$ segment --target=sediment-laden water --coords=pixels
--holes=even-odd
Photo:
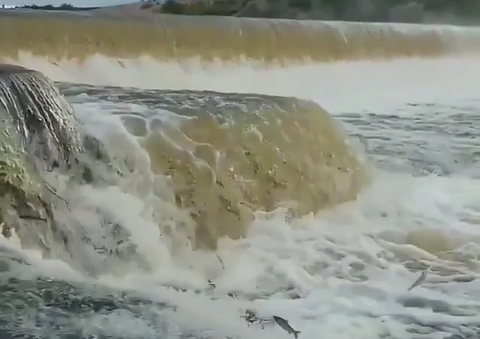
[[[2,61],[39,71],[55,83],[36,73],[23,73],[2,66],[2,135],[19,139],[2,138],[2,146],[12,145],[1,159],[3,185],[1,202],[3,229],[13,220],[12,227],[0,237],[0,336],[8,338],[288,338],[288,334],[272,322],[273,314],[286,318],[302,338],[478,338],[480,334],[479,232],[480,218],[480,103],[478,92],[480,62],[474,54],[478,46],[477,29],[428,26],[412,26],[219,19],[214,21],[168,17],[152,22],[139,20],[120,23],[114,18],[80,17],[34,15],[14,14],[0,16]],[[426,267],[431,267],[426,281],[412,290],[407,290]],[[256,313],[251,324],[244,319],[246,309]],[[206,33],[217,31],[225,26],[224,38]],[[14,168],[20,181],[7,181]],[[26,211],[37,211],[38,217],[20,215]],[[118,34],[120,25],[131,29]]]

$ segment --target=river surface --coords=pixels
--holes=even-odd
[[[382,338],[409,339],[480,338],[480,99],[477,61],[423,61],[381,64],[325,66],[317,81],[304,70],[291,71],[292,82],[299,83],[303,73],[305,91],[285,83],[276,83],[275,94],[303,95],[323,105],[339,122],[359,156],[366,162],[373,179],[357,200],[300,220],[290,220],[282,210],[257,216],[247,237],[241,240],[221,240],[217,253],[184,251],[175,255],[153,237],[155,228],[142,211],[145,201],[119,190],[84,188],[61,192],[79,204],[78,218],[92,223],[91,238],[109,240],[96,226],[97,220],[82,207],[90,204],[109,211],[128,225],[152,270],[108,256],[107,266],[96,266],[97,256],[85,250],[78,268],[59,260],[45,260],[35,251],[21,250],[15,241],[1,240],[0,265],[0,338],[148,338],[289,338],[288,334],[270,320],[272,315],[283,316],[297,330],[301,331],[299,338],[373,339]],[[57,83],[80,119],[92,133],[104,138],[108,131],[120,131],[119,117],[131,116],[148,118],[166,112],[159,107],[163,96],[153,90],[146,92],[125,88],[94,87]],[[406,290],[429,265],[430,272],[425,282],[411,291]],[[241,317],[247,309],[254,310],[261,320],[250,325]],[[87,276],[85,270],[108,266],[106,271]],[[214,289],[205,282],[206,275],[216,284]],[[248,85],[229,83],[229,89]],[[287,81],[287,73],[282,73],[277,79]],[[259,82],[250,86],[260,87],[263,80],[259,75]],[[222,87],[217,78],[211,87]],[[127,146],[118,143],[117,152]],[[131,137],[127,147],[133,147]]]

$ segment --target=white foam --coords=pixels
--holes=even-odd
[[[456,240],[459,254],[470,256],[473,264],[478,265],[478,242],[480,217],[480,172],[476,166],[467,171],[446,177],[432,175],[415,178],[409,174],[377,172],[373,184],[364,191],[359,200],[287,225],[282,211],[257,218],[248,237],[240,241],[222,240],[217,252],[226,266],[223,270],[215,254],[193,253],[187,248],[172,254],[170,245],[161,236],[152,213],[158,202],[151,200],[147,194],[128,194],[130,185],[121,186],[128,193],[115,189],[70,188],[60,194],[68,194],[75,208],[73,216],[85,219],[85,213],[98,206],[111,212],[134,233],[134,242],[142,248],[142,258],[148,262],[148,269],[128,266],[105,273],[100,282],[108,286],[133,289],[153,299],[165,300],[178,307],[178,312],[166,314],[173,324],[168,336],[175,338],[176,326],[196,332],[213,331],[218,336],[236,336],[240,338],[289,338],[277,326],[262,330],[247,326],[239,316],[242,310],[249,307],[266,317],[277,315],[287,318],[292,326],[302,332],[300,338],[372,339],[386,333],[398,338],[410,339],[413,335],[406,330],[414,322],[457,326],[480,321],[475,313],[458,316],[435,312],[430,308],[405,307],[401,300],[414,297],[448,302],[453,308],[478,306],[474,298],[480,295],[480,280],[467,283],[453,282],[433,270],[430,281],[410,292],[406,290],[420,273],[408,270],[404,264],[414,260],[443,267],[454,266],[466,274],[475,275],[474,268],[440,258],[407,242],[410,232],[418,229],[429,230]],[[88,60],[82,67],[62,62],[59,67],[31,57],[27,63],[56,80],[148,88],[199,89],[289,95],[316,100],[337,114],[370,112],[387,115],[402,106],[404,116],[423,118],[424,114],[406,103],[461,104],[480,105],[470,101],[478,95],[480,59],[408,60],[385,63],[360,62],[301,66],[267,71],[248,67],[217,65],[205,70],[186,71],[186,66],[169,64],[159,65],[147,59],[126,62],[129,67],[123,68],[101,58]],[[87,334],[99,330],[125,337],[156,337],[149,325],[121,311],[105,316],[94,316],[80,321]],[[105,114],[105,106],[76,104],[74,109],[96,135],[118,130],[118,124]],[[217,285],[215,301],[203,294],[175,292],[160,285],[168,283],[194,288],[206,288],[206,278],[213,279]],[[224,294],[228,291],[259,294],[279,290],[267,300],[232,299]],[[449,141],[411,132],[409,138],[440,145]],[[138,156],[138,165],[148,167],[148,162],[131,140],[125,144]],[[399,139],[399,134],[379,130],[379,126],[370,126],[380,134]],[[90,226],[93,233],[102,226],[93,214]],[[146,169],[137,178],[145,180],[147,188],[152,179]],[[293,300],[284,287],[290,287],[300,298]],[[442,338],[440,331],[430,338]],[[428,114],[436,115],[436,105]],[[48,265],[40,260],[36,265]],[[445,154],[445,162],[452,161]],[[119,261],[110,264],[121,266]]]
[[[48,60],[22,53],[18,59],[9,62],[28,66],[42,72],[55,81],[128,87],[181,90],[210,90],[223,92],[256,93],[297,97],[314,100],[332,112],[358,112],[376,110],[389,114],[391,110],[407,103],[434,102],[438,104],[451,102],[453,100],[476,98],[477,90],[474,84],[480,76],[480,59],[471,57],[436,59],[418,59],[414,58],[383,62],[375,61],[342,62],[322,64],[307,64],[281,68],[270,67],[266,69],[259,64],[252,64],[240,60],[237,64],[220,62],[204,65],[197,60],[165,63],[160,63],[148,57],[131,60],[122,60],[122,66],[115,60],[99,56],[89,58],[80,65],[74,60],[59,62],[53,65]]]

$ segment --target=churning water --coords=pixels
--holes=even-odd
[[[284,317],[299,333],[299,338],[375,339],[380,338],[478,338],[480,334],[480,109],[480,58],[462,56],[381,61],[346,61],[264,68],[217,64],[206,69],[193,63],[153,65],[152,60],[127,60],[122,66],[105,58],[93,59],[78,67],[68,63],[51,65],[37,57],[23,58],[21,64],[45,72],[56,83],[87,130],[105,144],[114,165],[129,173],[109,185],[71,185],[65,176],[49,173],[44,175],[70,207],[58,205],[58,218],[74,230],[68,251],[46,258],[40,250],[23,248],[20,237],[0,240],[0,335],[4,338],[289,338],[271,319],[273,315]],[[173,188],[164,178],[170,167],[160,157],[180,159],[172,170],[187,175],[180,162],[187,163],[185,155],[165,146],[168,142],[184,150],[207,140],[217,153],[225,152],[234,166],[242,166],[235,149],[249,146],[249,154],[259,155],[259,171],[238,170],[256,185],[245,184],[249,205],[259,209],[250,220],[247,207],[231,220],[219,196],[230,202],[240,199],[234,185],[212,193],[203,183],[221,178],[223,185],[229,184],[228,168],[215,167],[213,179],[200,170],[193,175],[197,194],[187,207],[201,206],[211,219],[191,218],[181,211],[187,195],[170,196]],[[252,111],[267,121],[252,133],[268,139],[270,147],[235,130]],[[268,197],[262,195],[267,183],[259,174],[262,168],[269,166],[283,169]],[[320,120],[291,120],[277,112],[317,111]],[[188,119],[206,114],[225,118],[221,122],[188,125]],[[316,102],[332,115],[343,132],[338,132],[320,107],[274,95],[288,96]],[[285,166],[296,160],[335,166],[335,174],[316,166],[320,174],[305,165]],[[302,132],[300,136],[269,116],[271,107],[288,124],[296,125]],[[406,290],[428,266],[432,266],[426,281],[411,291]],[[284,197],[294,198],[301,206],[294,212],[288,203],[271,205]],[[242,317],[247,309],[255,312],[259,320],[250,324]],[[276,142],[284,144],[282,159],[273,157]],[[181,139],[169,127],[183,124]],[[308,144],[317,139],[322,157]],[[270,133],[273,127],[283,132],[281,139]],[[355,166],[364,167],[369,179],[365,178]],[[335,138],[345,134],[346,146]],[[353,191],[341,187],[348,179]],[[308,184],[297,177],[302,175],[311,179]],[[194,249],[195,241],[208,250]],[[222,125],[227,132],[222,134],[216,126]],[[312,140],[316,127],[321,135]],[[319,123],[311,131],[307,124]],[[209,135],[195,133],[203,128]],[[321,199],[313,193],[323,191]]]

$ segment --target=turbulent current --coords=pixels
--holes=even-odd
[[[480,70],[480,32],[475,28],[383,24],[168,17],[126,19],[96,14],[78,15],[5,11],[0,13],[0,338],[110,338],[114,339],[241,338],[293,338],[272,319],[281,316],[299,333],[297,338],[376,339],[478,339],[480,335]],[[426,280],[409,291],[411,284],[427,269]]]

